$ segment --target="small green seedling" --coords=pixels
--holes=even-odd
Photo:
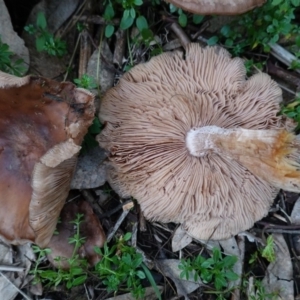
[[[59,257],[55,258],[59,265],[63,262],[67,262],[69,266],[69,270],[66,270],[60,267],[56,270],[48,269],[44,269],[40,267],[46,255],[52,251],[49,249],[41,249],[37,246],[33,245],[33,250],[37,255],[37,259],[34,268],[30,273],[34,275],[35,280],[34,281],[35,283],[40,282],[44,283],[48,286],[57,286],[60,284],[65,283],[68,289],[82,284],[86,281],[87,277],[87,272],[88,264],[86,260],[79,257],[77,253],[79,248],[84,244],[84,238],[80,236],[80,225],[83,221],[83,214],[77,214],[76,219],[72,222],[76,228],[76,232],[74,236],[69,239],[69,243],[74,243],[74,249],[71,258],[67,259],[68,258]]]
[[[215,44],[219,41],[226,46],[233,55],[238,56],[245,52],[246,50],[251,51],[260,46],[264,52],[270,52],[270,44],[271,45],[279,41],[280,37],[288,38],[295,34],[296,38],[296,44],[300,46],[300,26],[294,21],[295,17],[294,11],[300,4],[300,0],[268,0],[264,5],[238,17],[231,23],[223,26],[219,36],[214,36],[208,40],[208,44],[211,45]]]
[[[107,38],[111,37],[115,30],[115,26],[113,25],[112,20],[115,16],[117,10],[121,9],[123,11],[121,20],[120,25],[121,30],[125,30],[129,28],[133,25],[135,20],[137,24],[140,18],[142,17],[139,12],[138,8],[143,4],[143,0],[114,0],[116,1],[107,0],[106,3],[104,12],[103,17],[106,21],[108,23],[105,28],[105,35]]]
[[[267,293],[263,284],[261,280],[255,279],[254,278],[253,287],[254,285],[255,295],[249,295],[248,298],[250,300],[264,300],[269,299],[273,300],[275,299],[279,299],[282,297],[279,297],[279,291],[275,291],[271,293]],[[247,281],[246,282],[245,280],[244,284],[247,289],[249,284]]]
[[[17,76],[21,76],[24,73],[25,69],[24,64],[24,60],[22,59],[13,60],[14,53],[10,51],[9,46],[8,44],[2,42],[1,37],[0,35],[0,70],[4,72],[12,74]]]
[[[222,289],[227,287],[228,281],[232,281],[237,280],[239,276],[233,271],[233,267],[237,261],[237,256],[230,256],[222,257],[221,250],[213,247],[212,253],[212,257],[207,259],[199,254],[196,258],[191,259],[181,260],[181,263],[179,265],[179,269],[182,270],[180,277],[189,280],[190,272],[194,272],[194,281],[196,281],[200,278],[204,283],[213,283],[217,291],[221,291]]]
[[[169,7],[170,11],[172,14],[177,13],[178,15],[178,23],[179,23],[181,27],[186,27],[188,22],[188,15],[180,8],[179,8],[172,4],[170,4]],[[196,25],[200,24],[203,21],[204,17],[203,15],[192,14],[192,22]]]
[[[274,239],[272,235],[269,235],[267,239],[267,245],[262,249],[261,253],[262,257],[266,258],[269,262],[274,262],[276,259],[275,248]]]
[[[300,94],[297,94],[296,97],[293,102],[290,103],[284,106],[282,106],[281,110],[281,114],[285,115],[290,118],[294,120],[297,124],[295,131],[299,131],[300,127]]]
[[[66,42],[61,40],[61,39],[54,37],[47,29],[47,22],[44,13],[40,12],[39,12],[37,16],[36,26],[32,24],[29,25],[24,27],[24,30],[28,32],[29,34],[37,36],[36,41],[36,48],[39,52],[44,51],[48,53],[49,55],[54,56],[61,57],[66,54]]]
[[[99,276],[109,292],[117,292],[120,288],[124,291],[131,292],[134,297],[138,299],[143,299],[145,294],[145,289],[142,285],[141,281],[146,278],[147,278],[152,285],[156,293],[157,298],[161,299],[160,293],[150,272],[144,264],[142,255],[136,251],[137,250],[126,243],[131,239],[131,233],[127,233],[117,241],[118,242],[111,247],[109,247],[106,242],[103,248],[95,247],[95,251],[103,258],[95,265],[96,275]]]
[[[78,78],[74,79],[74,83],[79,87],[87,89],[94,89],[98,87],[97,83],[96,83],[94,78],[93,77],[88,75],[89,74],[83,74],[81,78]]]
[[[251,256],[249,260],[249,264],[251,264],[255,263],[259,260],[260,256],[260,255],[266,259],[267,261],[271,263],[275,261],[276,260],[276,256],[275,249],[274,239],[272,235],[269,235],[266,241],[266,246],[262,248],[259,248],[259,250],[254,252]]]

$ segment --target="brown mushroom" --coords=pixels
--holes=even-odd
[[[66,204],[62,210],[60,216],[60,221],[57,225],[57,230],[58,234],[53,235],[47,247],[51,249],[51,251],[47,256],[50,262],[55,266],[64,269],[69,269],[69,264],[66,259],[71,258],[73,254],[75,245],[68,240],[73,237],[76,233],[77,228],[75,227],[73,223],[77,216],[79,214],[83,215],[79,229],[81,238],[84,238],[84,243],[78,248],[78,253],[81,258],[86,258],[90,266],[95,265],[101,258],[94,250],[95,246],[102,248],[106,239],[104,231],[100,223],[98,218],[94,213],[90,205],[84,200],[80,199],[79,201],[73,201]],[[54,259],[58,257],[62,259],[58,261]]]
[[[94,116],[93,95],[85,90],[76,88],[72,83],[59,83],[46,78],[29,76],[21,78],[0,72],[0,165],[1,169],[0,182],[0,234],[6,241],[16,244],[32,241],[42,247],[46,246],[50,239],[55,228],[58,217],[67,197],[73,173],[81,143]]]
[[[263,5],[267,0],[165,0],[182,9],[195,14],[208,15],[212,14],[223,15],[235,15],[244,13],[255,8],[255,7]]]
[[[147,63],[136,66],[123,76],[116,87],[108,91],[102,102],[99,117],[106,127],[98,137],[99,144],[110,152],[109,182],[122,197],[132,196],[138,200],[146,218],[156,221],[181,223],[192,236],[201,239],[225,239],[251,227],[255,222],[265,216],[279,188],[300,192],[299,153],[299,141],[291,132],[294,123],[278,114],[282,97],[280,88],[267,74],[259,73],[246,80],[246,71],[242,60],[238,58],[232,59],[225,49],[212,47],[202,48],[197,44],[189,44],[184,57],[182,52],[166,53],[153,58]]]

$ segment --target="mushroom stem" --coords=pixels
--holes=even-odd
[[[203,157],[212,152],[219,154],[221,156],[227,156],[237,161],[257,176],[269,182],[275,186],[289,191],[300,192],[300,140],[291,133],[284,130],[252,130],[240,128],[228,129],[222,128],[215,126],[206,126],[198,128],[194,128],[189,131],[186,136],[186,145],[191,155],[198,157]]]

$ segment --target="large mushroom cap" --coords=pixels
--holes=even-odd
[[[241,14],[253,9],[258,6],[260,6],[266,2],[266,0],[165,0],[171,3],[178,7],[195,14],[207,15],[211,14],[224,15],[232,15]]]
[[[16,244],[31,240],[41,246],[45,246],[51,238],[56,225],[57,219],[67,197],[76,161],[76,157],[80,149],[80,145],[94,116],[93,96],[87,91],[76,88],[72,83],[59,83],[45,78],[28,76],[20,78],[0,72],[0,189],[0,236],[10,242]]]
[[[136,66],[121,78],[117,86],[108,91],[102,102],[99,117],[106,126],[98,137],[100,145],[110,152],[110,183],[121,196],[132,196],[138,200],[146,217],[151,220],[182,223],[190,234],[201,239],[224,239],[251,227],[253,223],[266,215],[275,195],[280,187],[299,190],[299,173],[296,168],[297,163],[289,163],[299,146],[289,131],[292,125],[279,115],[281,96],[281,89],[265,74],[256,74],[246,81],[243,61],[238,58],[232,59],[226,50],[219,48],[202,48],[197,44],[189,44],[184,55],[180,52],[166,53],[152,58],[150,62]]]

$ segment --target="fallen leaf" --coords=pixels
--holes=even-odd
[[[181,271],[178,267],[180,260],[172,259],[167,259],[165,260],[159,260],[155,261],[156,266],[154,267],[164,275],[172,280],[176,286],[178,297],[183,296],[184,296],[186,300],[189,299],[188,295],[197,289],[203,284],[199,278],[197,282],[193,281],[194,276],[194,272],[190,272],[190,280],[188,280],[180,278],[180,275]]]
[[[263,280],[263,284],[267,293],[276,293],[277,297],[276,299],[293,300],[294,298],[293,268],[289,251],[288,247],[282,234],[273,234],[275,246],[276,257],[275,262],[269,264],[267,270],[266,275]]]
[[[175,252],[176,252],[182,249],[188,245],[192,242],[192,237],[188,235],[184,229],[183,230],[182,226],[179,226],[174,233],[172,240],[172,251]]]

